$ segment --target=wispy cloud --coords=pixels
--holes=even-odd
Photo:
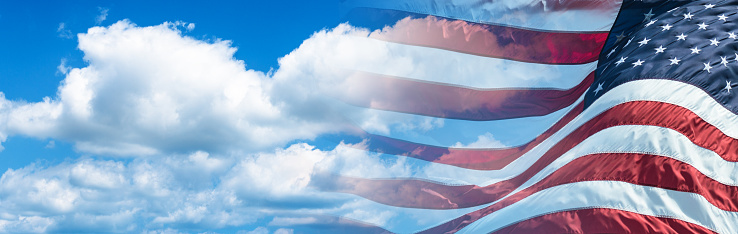
[[[96,16],[95,21],[97,25],[103,24],[101,23],[106,20],[108,15],[109,10],[108,8],[98,7],[99,14]]]
[[[73,38],[73,35],[71,31],[67,28],[65,23],[61,22],[63,23],[60,23],[57,29],[58,36],[62,38],[69,39]]]
[[[490,133],[488,132],[483,135],[478,136],[476,141],[472,142],[468,144],[464,144],[460,142],[458,142],[451,147],[460,148],[498,148],[509,147],[504,144],[498,140],[494,138],[494,136]]]
[[[55,141],[51,140],[50,140],[44,148],[51,149],[55,148]]]
[[[56,74],[59,75],[66,75],[71,69],[72,68],[67,65],[67,61],[66,58],[62,58],[60,63],[57,67],[57,70]]]

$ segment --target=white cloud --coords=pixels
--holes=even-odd
[[[296,139],[310,139],[325,133],[347,130],[356,125],[388,134],[398,131],[425,131],[443,126],[443,122],[437,119],[357,109],[338,102],[332,98],[359,94],[351,90],[360,90],[362,85],[345,81],[345,77],[354,69],[400,74],[411,74],[423,62],[421,54],[397,54],[385,44],[376,44],[374,39],[367,39],[368,31],[343,25],[329,31],[319,31],[297,49],[280,60],[280,68],[271,74],[246,69],[243,61],[234,59],[235,48],[227,40],[202,41],[181,34],[180,28],[192,29],[194,24],[179,21],[148,27],[139,27],[128,21],[120,21],[108,27],[94,27],[79,36],[79,47],[88,65],[82,68],[68,68],[63,59],[58,69],[66,75],[55,98],[36,103],[12,102],[2,99],[4,106],[0,110],[11,123],[0,129],[0,140],[9,135],[23,135],[40,138],[54,138],[74,142],[76,149],[86,152],[105,155],[151,155],[159,153],[180,153],[201,150],[210,152],[257,151],[279,146]]]
[[[176,21],[169,26],[174,27],[176,27],[174,28],[180,27],[184,29],[189,32],[190,31],[194,30],[195,26],[195,24],[194,23],[190,23],[182,21]]]
[[[13,110],[14,106],[12,102],[5,99],[5,97],[4,93],[0,92],[0,143],[5,142],[3,141],[7,140],[8,134],[8,127],[7,123],[9,118],[8,116],[11,111]],[[1,144],[0,146],[0,150],[3,150],[4,148]]]
[[[57,30],[58,36],[62,38],[69,39],[73,38],[73,34],[72,34],[71,30],[67,29],[66,24],[62,22],[62,24],[61,22],[57,28]]]
[[[0,177],[0,231],[19,232],[68,232],[89,231],[134,232],[144,230],[164,231],[168,228],[218,228],[237,227],[250,224],[261,218],[276,214],[282,214],[292,218],[274,219],[272,223],[296,225],[309,223],[310,218],[293,218],[308,214],[347,214],[352,217],[384,222],[393,212],[386,212],[370,219],[363,205],[345,205],[354,202],[350,199],[338,199],[336,194],[317,191],[309,186],[315,175],[326,170],[338,172],[345,171],[369,175],[385,172],[401,176],[409,175],[403,161],[388,163],[370,155],[350,155],[361,151],[348,151],[346,145],[330,151],[322,151],[306,144],[296,144],[277,152],[249,155],[214,156],[203,152],[197,152],[187,155],[158,156],[135,159],[129,162],[101,159],[84,158],[46,167],[31,165],[16,170],[10,169]]]
[[[145,156],[124,161],[85,158],[47,167],[33,165],[5,172],[0,179],[0,230],[9,232],[100,231],[120,232],[151,231],[157,233],[175,232],[177,227],[220,228],[250,224],[267,215],[297,217],[301,214],[337,214],[382,225],[398,215],[394,212],[368,207],[377,204],[317,191],[310,186],[319,174],[327,172],[366,177],[409,177],[423,169],[411,168],[403,156],[386,161],[377,155],[342,145],[331,151],[319,150],[309,144],[299,143],[280,149],[290,141],[313,138],[325,133],[350,130],[353,124],[389,134],[400,131],[426,131],[445,126],[442,120],[364,110],[339,103],[333,99],[358,94],[362,86],[345,80],[355,69],[416,78],[456,72],[438,58],[367,39],[371,32],[342,24],[334,29],[317,32],[297,49],[280,60],[280,69],[268,74],[246,69],[244,62],[234,58],[235,48],[226,40],[203,41],[183,35],[181,30],[193,30],[195,24],[179,22],[141,28],[128,21],[120,21],[108,27],[94,27],[77,36],[87,67],[69,69],[63,60],[58,69],[65,76],[55,97],[39,102],[9,101],[0,92],[0,143],[12,134],[73,142],[77,150],[92,154]],[[469,146],[499,143],[490,134],[482,136]],[[281,220],[296,222],[305,220]]]
[[[66,65],[67,61],[66,59],[62,59],[60,63],[57,67],[57,74],[61,74],[65,75],[68,74],[71,69],[72,68]]]
[[[55,148],[55,141],[51,140],[46,144],[47,145],[43,148],[51,149]]]
[[[335,128],[327,122],[307,121],[298,116],[286,114],[284,109],[272,101],[270,80],[263,73],[245,69],[243,61],[233,59],[234,48],[230,47],[230,42],[220,40],[209,43],[181,35],[176,27],[180,25],[191,28],[192,24],[168,23],[151,27],[137,27],[126,20],[107,27],[95,27],[79,37],[79,47],[89,65],[83,68],[62,69],[68,73],[58,90],[58,98],[41,103],[9,103],[12,107],[4,109],[13,123],[3,134],[20,134],[42,138],[49,137],[72,140],[80,150],[100,154],[147,155],[163,152],[184,152],[196,150],[220,151],[266,149],[294,139],[310,138]]]
[[[116,161],[84,159],[44,168],[32,165],[18,170],[8,170],[0,180],[0,209],[6,213],[0,220],[0,226],[11,232],[78,231],[98,231],[127,232],[149,228],[160,228],[170,225],[190,224],[206,228],[214,228],[243,225],[255,221],[254,211],[245,211],[246,207],[238,207],[239,201],[230,193],[216,189],[213,185],[192,185],[176,166],[190,164],[191,162],[170,162],[177,157],[145,161],[135,161],[127,164]],[[204,176],[208,181],[215,178],[206,172],[186,171],[196,176]],[[30,220],[24,217],[44,218],[44,222],[37,221],[33,224],[25,224]]]
[[[101,23],[106,20],[108,15],[109,9],[107,8],[98,7],[99,14],[96,16],[95,21],[97,25],[103,24]]]
[[[275,198],[279,198],[282,196],[294,196],[304,194],[309,183],[313,172],[313,166],[325,158],[325,152],[317,151],[312,150],[312,146],[305,144],[297,144],[283,150],[279,150],[273,154],[263,154],[255,158],[244,160],[237,164],[226,178],[224,185],[250,195],[257,195],[264,199]],[[250,178],[260,178],[271,178],[267,180],[250,180]],[[263,191],[267,193],[255,194],[251,194],[251,191]],[[274,183],[274,181],[279,181],[279,183]]]
[[[280,229],[275,230],[274,234],[293,234],[294,232],[294,230],[293,229],[279,228]]]
[[[320,222],[317,218],[313,217],[276,217],[272,219],[268,225],[273,226],[284,226],[301,225],[318,223]]]
[[[179,234],[183,233],[176,230],[175,229],[167,228],[168,229],[154,230],[146,230],[142,233],[149,234]]]
[[[478,136],[476,141],[472,142],[468,144],[463,144],[460,142],[458,142],[451,147],[460,148],[500,148],[507,147],[507,146],[498,140],[494,138],[494,136],[490,133],[488,132],[483,135]]]
[[[123,164],[110,162],[96,163],[98,165],[92,165],[88,160],[87,162],[83,161],[78,163],[70,169],[69,176],[70,183],[79,187],[98,189],[112,189],[120,187],[123,185],[130,183],[122,174],[123,170],[125,169]]]
[[[377,225],[384,226],[392,218],[398,214],[391,211],[385,210],[373,210],[355,209],[351,212],[344,216],[350,219],[361,220],[368,223],[379,224]]]
[[[42,217],[36,216],[19,216],[12,220],[8,220],[0,219],[0,232],[11,233],[15,232],[16,233],[22,232],[31,233],[43,233],[47,231],[47,227],[53,224],[53,220],[49,218]]]
[[[269,234],[269,230],[265,227],[257,227],[257,228],[251,231],[240,231],[236,233],[238,234]]]

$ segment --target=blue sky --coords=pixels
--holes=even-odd
[[[570,68],[530,64],[373,40],[372,35],[404,29],[400,25],[375,31],[340,23],[338,1],[276,1],[217,2],[147,1],[0,2],[0,173],[0,232],[107,232],[198,233],[202,232],[245,233],[338,232],[350,230],[343,218],[399,232],[418,231],[473,210],[426,210],[390,207],[351,195],[315,190],[324,173],[373,178],[416,177],[458,183],[487,180],[486,174],[399,156],[368,152],[362,140],[350,135],[355,126],[376,134],[432,145],[477,148],[504,147],[522,144],[537,136],[565,113],[568,108],[546,116],[487,122],[442,119],[351,106],[335,100],[361,93],[363,86],[346,79],[357,70],[424,80],[456,83],[483,88],[567,86],[571,84],[550,77],[566,77],[589,68],[587,64]],[[492,79],[501,72],[508,75],[503,79]]]
[[[60,37],[58,30],[61,23],[74,35],[86,31],[90,26],[107,25],[126,18],[139,25],[154,25],[169,21],[195,22],[198,28],[189,35],[199,38],[219,38],[234,41],[233,46],[240,48],[234,57],[246,61],[249,68],[265,71],[277,66],[277,59],[292,51],[317,30],[335,27],[339,21],[338,4],[334,1],[321,0],[308,2],[296,1],[236,1],[219,4],[213,4],[194,1],[125,1],[83,1],[40,3],[31,1],[21,2],[3,2],[0,11],[0,23],[5,35],[25,35],[21,37],[7,36],[0,38],[3,53],[0,68],[3,76],[0,85],[7,87],[4,91],[8,99],[24,99],[30,101],[37,101],[46,96],[54,94],[61,77],[56,74],[56,67],[61,59],[67,59],[68,65],[83,65],[82,56],[74,39]],[[103,10],[107,10],[105,19],[101,23],[96,22]]]
[[[126,19],[143,26],[179,21],[196,23],[196,30],[186,33],[191,36],[204,39],[219,38],[231,41],[238,50],[233,57],[245,61],[248,68],[265,72],[278,67],[277,60],[297,47],[314,32],[322,29],[335,27],[339,22],[338,3],[330,0],[308,1],[280,1],[231,1],[214,4],[197,1],[82,1],[60,2],[6,1],[0,3],[0,28],[6,36],[0,37],[0,90],[10,100],[40,101],[45,97],[53,97],[64,76],[58,72],[58,67],[63,59],[69,67],[80,67],[84,65],[81,51],[77,49],[77,39],[60,36],[60,24],[74,36],[94,26],[109,25],[120,20]],[[0,169],[17,168],[24,166],[40,158],[52,162],[77,155],[68,142],[54,140],[55,148],[47,148],[49,139],[37,139],[20,136],[9,139],[4,145],[6,149],[0,153]],[[105,19],[97,22],[103,11],[107,13]]]
[[[207,40],[218,38],[231,41],[238,50],[233,57],[245,61],[249,69],[267,72],[278,67],[277,59],[295,49],[314,32],[322,29],[335,27],[338,23],[338,6],[336,1],[230,1],[213,4],[199,1],[73,1],[69,2],[9,1],[0,2],[0,52],[0,90],[7,99],[15,101],[37,102],[46,97],[54,97],[64,76],[57,68],[63,60],[69,67],[84,67],[83,54],[77,47],[76,33],[85,33],[89,27],[106,26],[126,18],[138,25],[146,26],[178,21],[196,23],[196,29],[185,34],[192,37]],[[99,156],[75,150],[71,142],[59,139],[31,137],[19,135],[11,137],[1,145],[6,148],[0,152],[0,171],[25,167],[32,163],[45,167],[76,160],[81,157],[94,158]],[[267,224],[268,218],[242,227],[226,228],[220,231],[233,232],[240,230],[275,231],[275,228],[256,228]],[[118,160],[131,161],[131,157]]]

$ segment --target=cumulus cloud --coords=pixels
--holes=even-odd
[[[63,139],[74,143],[78,151],[106,155],[151,155],[161,153],[182,153],[200,150],[209,152],[258,151],[282,145],[296,139],[310,139],[325,133],[346,131],[355,126],[388,134],[405,131],[426,131],[443,126],[443,120],[409,115],[401,115],[358,108],[343,104],[334,99],[354,95],[364,86],[346,80],[356,69],[412,77],[423,77],[416,72],[427,70],[440,63],[436,55],[431,59],[417,51],[397,49],[369,38],[369,31],[345,25],[316,33],[293,52],[280,59],[280,69],[268,74],[246,69],[245,63],[232,57],[236,50],[228,40],[202,41],[182,34],[181,29],[190,30],[195,25],[181,21],[142,28],[125,20],[106,27],[94,27],[79,36],[79,47],[88,66],[80,68],[69,68],[63,59],[58,69],[65,76],[55,97],[35,104],[1,99],[0,118],[9,118],[8,124],[0,128],[0,141],[9,135]],[[429,73],[436,75],[443,68]]]
[[[184,152],[196,150],[221,151],[248,149],[262,149],[295,139],[310,138],[333,128],[325,122],[305,121],[297,116],[285,114],[285,110],[272,102],[272,96],[268,93],[272,85],[264,73],[245,69],[243,61],[233,59],[235,50],[228,41],[205,42],[181,35],[177,27],[185,23],[167,23],[152,27],[138,27],[127,21],[122,21],[107,27],[96,27],[79,36],[79,47],[89,65],[83,68],[61,69],[68,74],[59,89],[57,98],[40,103],[5,102],[10,106],[3,111],[14,124],[8,124],[7,132],[43,138],[50,137],[73,140],[79,150],[100,154],[146,155],[161,152]]]

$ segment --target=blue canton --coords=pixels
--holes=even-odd
[[[734,90],[738,84],[738,1],[725,1],[624,1],[621,11],[615,22],[600,56],[595,80],[585,97],[585,108],[591,105],[593,101],[615,87],[629,81],[645,79],[668,79],[684,82],[701,88],[733,113],[738,113],[738,89]]]

